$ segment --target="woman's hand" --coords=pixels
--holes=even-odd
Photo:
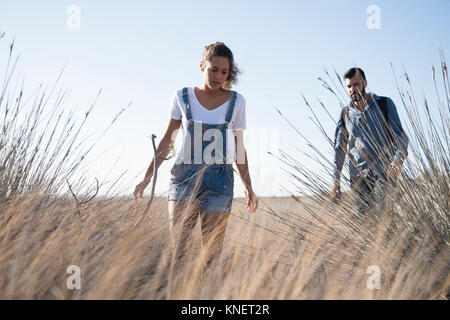
[[[340,184],[338,183],[334,183],[331,190],[331,195],[332,199],[337,200],[341,198],[342,196],[341,190],[340,188]]]
[[[145,189],[149,184],[151,179],[151,177],[147,177],[135,187],[134,195],[134,199],[137,200],[138,198],[142,198],[143,194],[143,193]]]
[[[258,206],[258,200],[253,190],[248,190],[246,187],[244,191],[247,199],[247,209],[249,213],[253,213],[257,210]]]
[[[402,168],[402,161],[398,159],[394,160],[393,160],[386,172],[388,177],[392,179],[396,179],[400,173]]]

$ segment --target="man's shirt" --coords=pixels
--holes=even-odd
[[[351,102],[345,117],[343,111],[336,127],[334,144],[335,154],[334,160],[335,170],[334,174],[335,182],[339,182],[342,169],[345,159],[347,153],[350,159],[350,178],[352,182],[362,176],[366,177],[370,170],[380,177],[386,179],[386,170],[390,163],[395,159],[399,159],[403,161],[407,156],[407,149],[409,141],[402,127],[397,111],[396,106],[390,98],[386,98],[387,116],[387,122],[379,106],[380,97],[374,94],[369,94],[369,98],[367,103],[362,112]]]

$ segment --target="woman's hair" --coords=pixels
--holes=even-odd
[[[225,44],[221,42],[216,42],[209,45],[205,46],[204,51],[202,58],[203,61],[211,61],[212,58],[216,56],[224,57],[228,58],[230,66],[228,76],[223,86],[226,90],[230,88],[238,81],[237,77],[240,72],[235,63],[233,58],[233,54],[229,48]]]

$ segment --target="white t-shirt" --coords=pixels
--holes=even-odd
[[[220,124],[224,123],[230,100],[227,101],[220,106],[212,110],[209,110],[202,106],[199,102],[192,87],[188,87],[188,95],[192,116],[192,120],[208,124]],[[229,124],[229,129],[233,129],[227,131],[227,163],[232,164],[236,158],[236,149],[233,131],[238,130],[244,130],[246,127],[245,100],[241,94],[237,93],[236,101],[230,123]],[[178,143],[178,137],[176,145],[177,160],[182,159],[184,144],[183,146],[184,137],[186,136],[187,124],[186,110],[183,98],[183,88],[175,91],[172,97],[170,105],[170,118],[177,120],[182,120],[181,127],[180,143]],[[177,146],[181,144],[181,148]]]

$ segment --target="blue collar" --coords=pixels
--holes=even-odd
[[[370,93],[369,91],[368,96],[369,94],[369,98],[367,102],[365,108],[364,106],[364,110],[366,110],[366,108],[370,107],[375,104],[374,103],[373,99],[371,97],[372,95],[375,100],[376,101],[380,100],[380,97],[374,93]],[[353,100],[352,102],[351,100],[349,106],[361,112],[360,109],[353,104]]]

